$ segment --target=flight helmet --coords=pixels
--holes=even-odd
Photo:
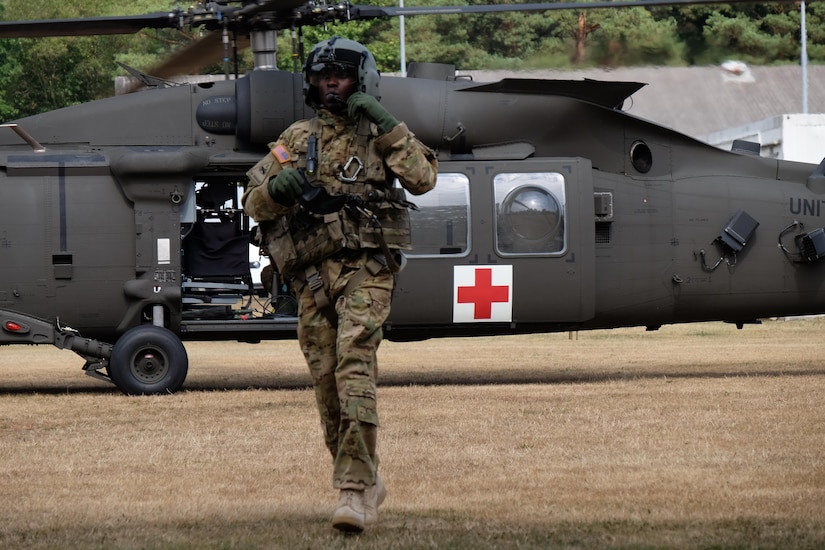
[[[380,100],[379,86],[380,76],[375,59],[369,50],[358,42],[336,36],[315,45],[307,58],[304,68],[304,77],[303,88],[306,104],[314,108],[320,107],[321,103],[318,94],[318,83],[320,76],[324,70],[335,70],[343,72],[352,71],[356,79],[356,90],[366,93]]]

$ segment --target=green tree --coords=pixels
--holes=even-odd
[[[787,61],[798,58],[800,45],[798,8],[781,5],[770,5],[766,4],[732,8],[717,11],[708,17],[703,28],[703,34],[706,44],[704,59],[710,62],[719,62],[730,56],[731,51],[741,60],[759,64],[766,64],[778,61]]]
[[[111,95],[113,90],[113,75],[125,73],[116,65],[115,60],[140,59],[148,63],[164,58],[175,44],[167,38],[177,31],[158,31],[146,30],[134,35],[85,36],[0,40],[0,47],[5,54],[3,65],[3,87],[0,91],[0,108],[6,116],[24,116]],[[169,9],[166,0],[138,0],[126,6],[115,0],[95,0],[69,3],[58,0],[41,0],[37,2],[4,2],[2,17],[7,20],[25,20],[138,14]]]
[[[624,10],[598,10],[599,29],[591,35],[592,61],[602,66],[640,65],[644,64],[661,65],[684,65],[685,46],[676,37],[676,21],[672,18],[655,19],[648,9],[638,8],[631,8]]]
[[[681,65],[717,63],[732,58],[755,63],[797,63],[800,55],[799,6],[772,3],[749,5],[708,5],[615,9],[411,16],[406,18],[406,61],[451,63],[462,69],[507,69],[607,65]],[[149,73],[181,48],[198,39],[200,30],[148,29],[129,35],[0,40],[0,119],[5,120],[111,95],[114,76],[126,74],[115,62],[121,62]],[[301,32],[279,32],[278,66],[286,70],[300,69],[303,50],[335,34],[359,41],[371,49],[382,72],[399,71],[399,18],[305,27]],[[87,0],[83,2],[0,0],[0,19],[19,20],[141,14],[169,10],[176,0]],[[812,62],[825,62],[825,3],[807,3],[808,55]],[[486,4],[489,0],[405,0],[405,6]],[[241,74],[252,67],[251,52],[243,52],[239,68]],[[368,3],[397,6],[397,0],[364,0]],[[223,72],[222,64],[214,64],[202,70],[207,73]],[[303,39],[294,44],[293,38],[300,35]]]
[[[685,61],[689,64],[703,65],[717,63],[732,58],[758,64],[798,62],[800,43],[800,17],[799,6],[773,3],[748,5],[691,6],[676,8],[651,8],[652,13],[657,17],[669,16],[675,19],[678,38],[686,46]],[[808,3],[806,9],[809,45],[809,57],[813,60],[825,61],[823,49],[825,34],[822,26],[825,10],[819,3]]]
[[[18,113],[13,97],[12,88],[19,66],[16,62],[16,51],[19,43],[15,40],[0,40],[0,121],[10,120],[16,117]],[[3,18],[4,11],[4,6],[0,3],[0,19]]]
[[[556,22],[544,14],[508,13],[510,14],[422,15],[407,17],[405,36],[408,61],[452,63],[461,68],[518,68],[524,59],[529,59],[542,53],[555,38]],[[381,72],[394,72],[400,69],[399,18],[388,19],[334,24],[316,28],[306,27],[303,32],[305,48],[310,48],[318,41],[337,35],[356,40],[368,46],[375,56]],[[294,66],[292,36],[283,32],[279,40],[279,67],[291,70]],[[466,0],[413,0],[405,2],[405,6],[440,5],[467,5]],[[394,6],[398,3],[385,0],[367,0],[361,3]]]

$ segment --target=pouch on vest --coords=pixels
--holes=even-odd
[[[412,248],[411,225],[404,189],[394,187],[385,190],[386,199],[378,203],[368,203],[367,207],[372,211],[378,221],[377,225],[369,222],[363,218],[359,220],[351,220],[345,216],[344,228],[345,233],[357,235],[357,238],[350,238],[349,240],[359,243],[361,248],[381,248],[385,245],[390,249],[407,250]]]
[[[346,241],[342,228],[340,214],[336,212],[323,215],[314,215],[307,212],[302,212],[289,220],[284,216],[275,221],[275,226],[268,247],[271,256],[276,263],[280,272],[290,277],[299,272],[301,268],[318,262],[346,248]]]

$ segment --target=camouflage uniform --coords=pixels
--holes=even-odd
[[[338,250],[308,266],[301,260],[311,253],[296,242],[295,260],[287,265],[278,265],[281,272],[293,277],[292,284],[299,301],[298,338],[312,376],[326,444],[333,457],[333,487],[340,489],[365,489],[374,485],[377,465],[376,444],[378,421],[376,403],[377,349],[382,339],[382,326],[389,314],[395,275],[385,267],[377,272],[370,260],[381,251],[375,232],[362,220],[345,219],[339,236],[325,241],[338,241],[332,248]],[[360,124],[320,108],[317,119],[295,122],[270,146],[271,152],[250,172],[251,186],[244,198],[245,209],[256,221],[275,220],[276,225],[263,228],[273,258],[284,257],[284,252],[275,243],[277,230],[294,232],[293,224],[300,213],[300,205],[286,207],[274,201],[267,192],[266,181],[284,167],[305,168],[309,135],[317,133],[318,169],[313,184],[322,186],[332,195],[368,189],[388,189],[394,175],[410,193],[417,195],[432,189],[436,182],[437,163],[433,152],[416,139],[403,122],[381,136],[374,124],[370,124],[363,169],[356,182],[344,182],[340,177],[342,169],[355,153]],[[374,211],[385,228],[386,245],[392,250],[410,247],[407,209],[386,203]],[[334,316],[319,306],[317,293],[306,283],[306,268],[320,275],[324,293],[334,311]],[[398,215],[406,220],[408,226],[385,222]],[[357,285],[347,284],[360,272]],[[369,265],[373,266],[364,278],[364,268]]]

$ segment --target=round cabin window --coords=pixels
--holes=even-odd
[[[513,189],[505,198],[502,205],[502,215],[517,237],[530,241],[542,241],[555,236],[561,224],[562,216],[562,209],[560,203],[552,193],[542,187],[530,185],[526,185]]]

